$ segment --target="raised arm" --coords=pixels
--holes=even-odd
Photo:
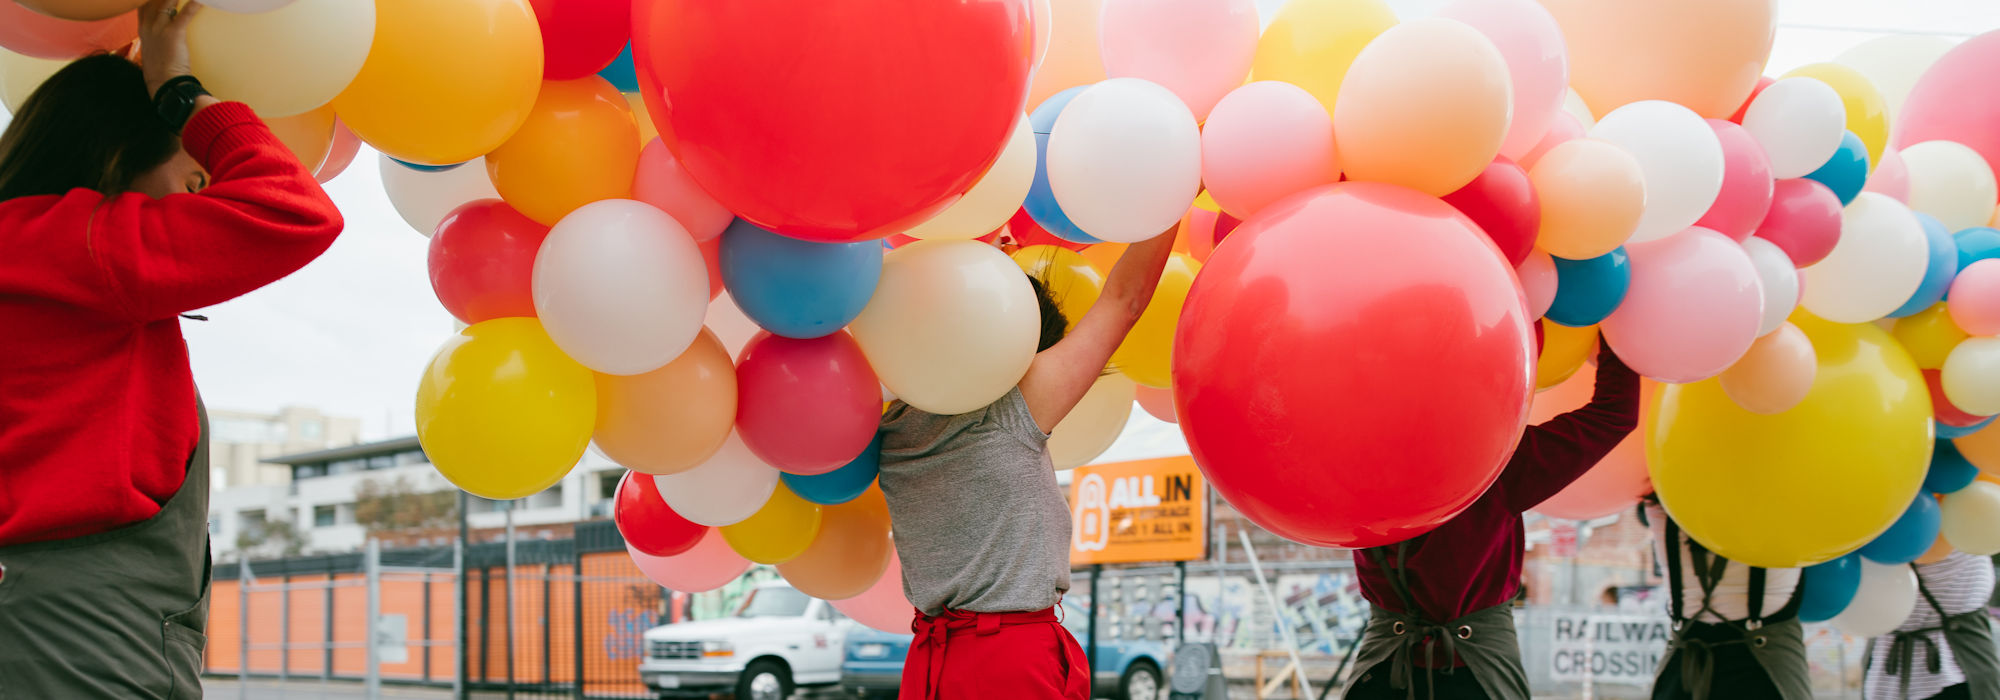
[[[1528,427],[1499,481],[1510,506],[1518,512],[1530,509],[1562,490],[1593,467],[1637,427],[1640,393],[1638,376],[1621,362],[1607,344],[1600,347],[1593,398],[1585,406],[1557,416],[1542,424]]]
[[[1038,354],[1018,386],[1039,429],[1048,433],[1071,411],[1102,373],[1112,355],[1149,304],[1171,251],[1174,237],[1171,229],[1163,234],[1130,246],[1114,265],[1103,292],[1065,338]]]

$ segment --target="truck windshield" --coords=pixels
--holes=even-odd
[[[795,617],[803,615],[809,603],[809,598],[795,589],[789,588],[761,588],[753,590],[736,616],[743,618],[776,617]]]

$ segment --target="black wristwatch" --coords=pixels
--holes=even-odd
[[[181,75],[169,79],[159,88],[153,99],[156,111],[160,118],[177,134],[181,132],[193,114],[198,98],[209,94],[197,79],[188,75]]]

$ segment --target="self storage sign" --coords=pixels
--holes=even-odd
[[[1072,474],[1070,499],[1073,519],[1071,561],[1073,565],[1196,560],[1206,556],[1207,500],[1205,480],[1190,457],[1176,457],[1078,467]]]

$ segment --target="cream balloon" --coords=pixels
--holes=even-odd
[[[1575,117],[1586,131],[1595,125],[1597,120],[1595,115],[1591,109],[1577,92],[1572,88],[1567,90],[1563,106],[1563,112]]]
[[[1764,306],[1758,336],[1763,337],[1786,325],[1786,320],[1798,306],[1800,294],[1799,272],[1790,259],[1778,246],[1766,240],[1752,236],[1740,243],[1749,255],[1764,290]]]
[[[2000,414],[2000,338],[1988,337],[1974,337],[1960,342],[1948,355],[1941,370],[1940,382],[1950,403],[1965,413],[1978,416],[1989,416]],[[1993,526],[2000,529],[2000,521],[1996,521]]]
[[[479,199],[500,199],[499,195],[491,182],[483,157],[445,171],[420,170],[403,165],[386,155],[380,155],[380,173],[385,193],[398,214],[416,231],[427,237],[431,236],[445,216],[461,205]]]
[[[733,430],[720,450],[700,466],[671,475],[652,475],[663,500],[678,514],[697,524],[717,527],[731,525],[745,520],[762,508],[775,491],[780,480],[780,472],[759,460],[747,447]]]
[[[1868,78],[1885,98],[1892,126],[1909,93],[1919,79],[1938,59],[1955,46],[1955,42],[1938,36],[1910,35],[1889,35],[1870,40],[1836,55],[1835,62],[1855,69]]]
[[[849,327],[883,384],[910,405],[933,414],[954,415],[980,409],[1006,395],[1020,380],[1034,359],[1039,338],[1039,307],[1027,277],[1012,259],[995,247],[975,241],[915,241],[887,254],[872,300]]]
[[[1719,141],[1713,130],[1700,115],[1680,105],[1655,99],[1623,105],[1607,114],[1589,130],[1588,136],[1621,146],[1638,161],[1644,177],[1647,204],[1630,242],[1641,243],[1666,237],[1692,227],[1711,206],[1721,190],[1724,171],[1724,155]]]
[[[1101,82],[1077,95],[1060,113],[1048,138],[1046,171],[1051,189],[1063,212],[1083,231],[1105,242],[1130,243],[1149,239],[1176,225],[1201,189],[1201,133],[1192,113],[1169,89],[1137,78],[1115,78]]]
[[[678,221],[656,208],[635,200],[609,199],[588,204],[573,211],[552,227],[536,256],[533,269],[533,294],[536,311],[551,339],[568,355],[592,370],[608,374],[633,375],[655,370],[683,354],[702,330],[709,289],[707,265],[697,245]]]
[[[1110,374],[1099,377],[1091,388],[1051,432],[1048,444],[1048,450],[1056,470],[1064,470],[1087,464],[1110,448],[1122,432],[1132,411],[1138,385],[1121,374]]]
[[[1920,223],[1905,205],[1881,193],[1863,192],[1843,210],[1841,236],[1827,257],[1801,271],[1801,303],[1805,309],[1826,320],[1843,323],[1858,323],[1876,320],[1894,311],[1917,291],[1928,266],[1928,240]]]
[[[68,61],[35,58],[0,49],[0,102],[10,114],[19,112],[20,107],[33,92],[37,88],[57,71],[67,65]]]
[[[350,0],[299,0],[242,14],[213,6],[193,17],[188,30],[188,49],[192,71],[217,98],[246,102],[265,118],[292,116],[329,104],[357,76],[371,49],[375,28],[375,3]],[[245,2],[249,5],[271,5],[267,2]]]
[[[1831,159],[1840,146],[1846,130],[1846,115],[1841,96],[1823,81],[1809,77],[1793,77],[1779,80],[1768,86],[1749,103],[1741,124],[1759,143],[1769,158],[1773,178],[1798,178],[1811,173]]]
[[[1360,51],[1342,81],[1333,113],[1336,147],[1349,180],[1395,183],[1439,197],[1469,184],[1498,155],[1509,130],[1513,96],[1506,60],[1490,39],[1460,21],[1426,17],[1390,27]]]
[[[1929,141],[1911,145],[1900,151],[1908,176],[1908,205],[1912,210],[1936,217],[1950,232],[1984,226],[1993,218],[1996,199],[2000,199],[2000,185],[1996,185],[1994,173],[1981,155],[1970,147],[1951,141]]]
[[[1022,205],[1032,184],[1036,168],[1036,143],[1032,126],[1024,114],[1018,121],[1000,157],[960,199],[934,217],[904,232],[908,236],[920,239],[972,239],[987,235],[1005,224]]]
[[[257,13],[274,11],[285,7],[299,0],[204,0],[203,4],[215,9],[235,13]]]
[[[2000,553],[2000,485],[1978,479],[1959,491],[1945,495],[1942,504],[1942,537],[1955,548],[1977,556],[1989,556]]]
[[[1817,362],[1811,340],[1796,326],[1786,323],[1777,330],[1759,338],[1738,361],[1719,375],[1719,384],[1732,401],[1751,413],[1770,415],[1784,412],[1803,401],[1811,389],[1817,370]]]
[[[1886,565],[1863,559],[1859,562],[1862,568],[1860,586],[1848,607],[1829,621],[1838,629],[1851,636],[1864,638],[1885,635],[1896,629],[1913,611],[1917,602],[1917,582],[1913,568],[1905,565]]]

